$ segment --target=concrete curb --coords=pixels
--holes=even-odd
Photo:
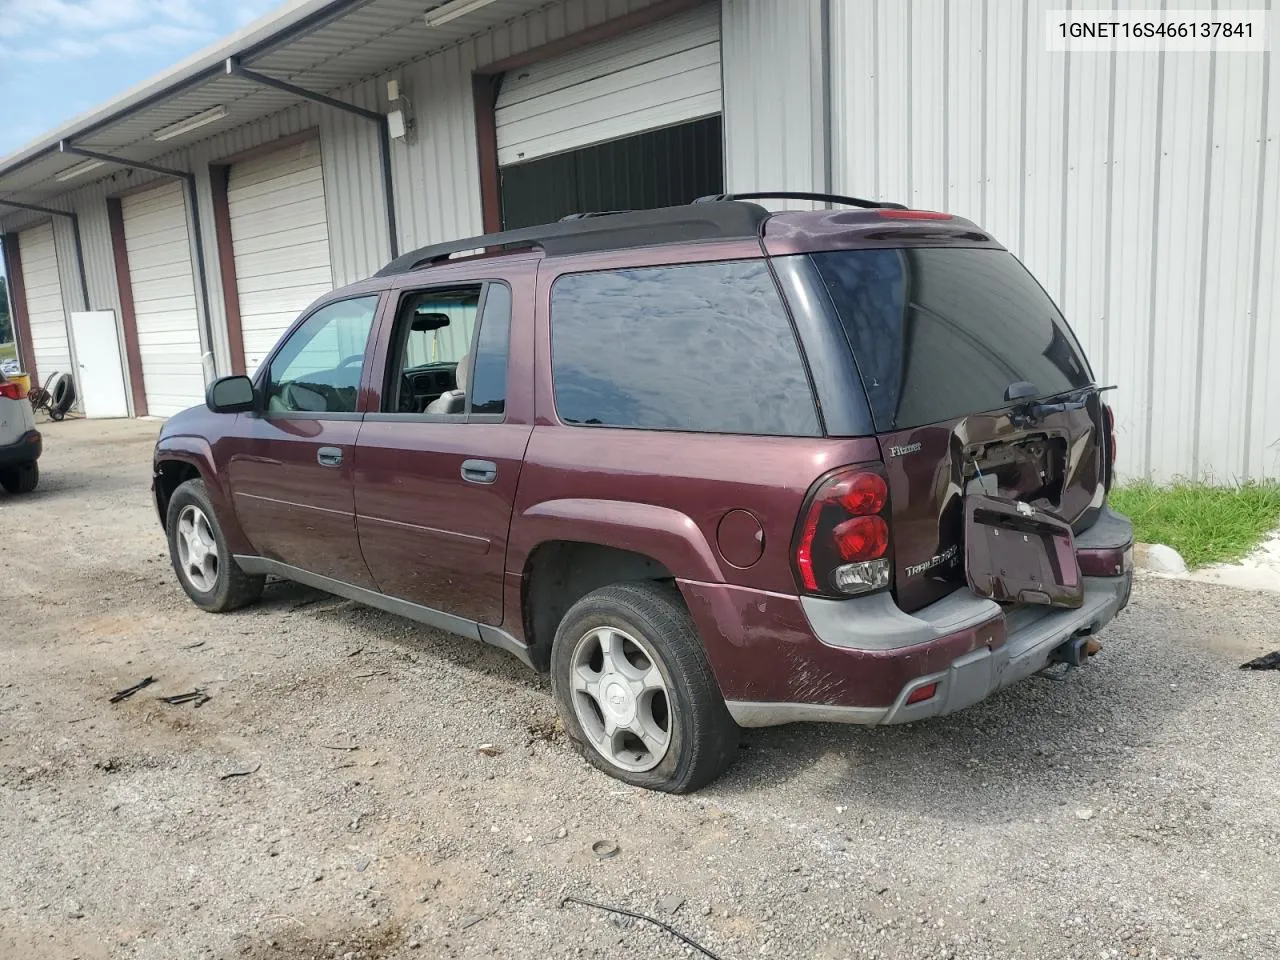
[[[1244,559],[1235,564],[1215,564],[1191,571],[1177,550],[1164,544],[1135,543],[1134,548],[1134,563],[1135,569],[1155,576],[1228,586],[1242,589],[1280,592],[1280,531],[1276,531],[1257,549]]]

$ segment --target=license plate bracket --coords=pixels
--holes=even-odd
[[[967,582],[976,594],[1004,603],[1042,604],[1055,607],[1078,608],[1083,604],[1083,584],[1075,553],[1074,538],[1070,525],[1059,518],[1024,502],[986,495],[970,494],[965,499],[965,569]]]

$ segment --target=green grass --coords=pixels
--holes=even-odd
[[[17,352],[16,343],[0,343],[0,361],[17,358]]]
[[[1251,483],[1230,487],[1213,486],[1205,483],[1177,482],[1167,488],[1141,481],[1113,488],[1109,497],[1111,505],[1133,521],[1136,539],[1142,542],[1167,544],[1178,550],[1190,568],[1240,559],[1257,546],[1280,521],[1280,483]]]

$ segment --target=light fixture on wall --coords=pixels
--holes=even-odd
[[[225,118],[228,113],[226,106],[219,105],[196,114],[186,119],[162,128],[154,132],[152,137],[155,141],[164,142],[195,130],[206,125]]]
[[[389,107],[386,119],[389,137],[402,142],[409,142],[412,138],[414,123],[411,104],[407,96],[402,91],[398,80],[393,79],[388,81],[386,87]]]
[[[426,27],[439,27],[469,13],[475,12],[491,4],[495,0],[451,0],[427,12],[424,17]]]
[[[66,182],[103,166],[103,161],[99,160],[87,160],[71,167],[57,174],[54,179],[59,182]]]

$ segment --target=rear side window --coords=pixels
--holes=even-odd
[[[755,260],[616,270],[560,276],[552,288],[551,306],[553,380],[558,417],[566,423],[699,432],[815,437],[821,430],[795,335],[765,262]]]
[[[505,412],[505,405],[512,299],[510,290],[504,283],[494,282],[487,285],[483,311],[483,316],[477,340],[473,370],[471,376],[471,413],[476,414],[501,414]]]
[[[900,430],[1009,406],[1004,393],[1013,382],[1030,381],[1042,398],[1090,384],[1092,376],[1081,350],[1054,303],[1016,258],[1006,251],[946,248],[906,248],[818,253],[812,258],[837,310],[855,356],[878,432]]]

